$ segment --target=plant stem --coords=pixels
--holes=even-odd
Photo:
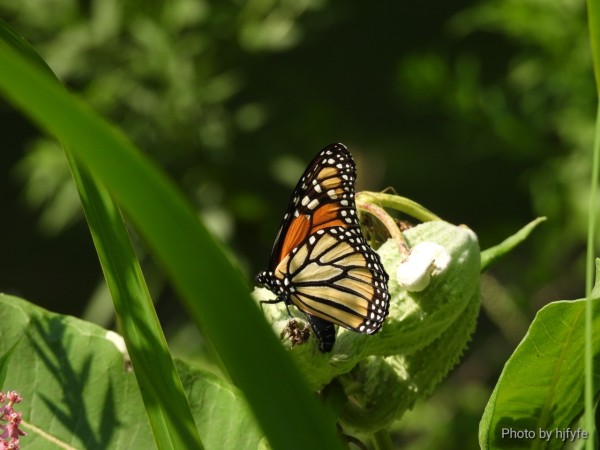
[[[599,100],[596,118],[596,124],[592,163],[592,173],[590,191],[587,248],[586,281],[586,294],[588,298],[586,305],[585,336],[586,336],[585,355],[585,426],[590,435],[585,444],[587,450],[593,450],[595,441],[594,399],[593,372],[592,334],[592,305],[590,295],[592,287],[592,274],[594,258],[596,218],[596,194],[598,187],[598,181],[600,146],[600,102]],[[587,0],[588,26],[597,96],[597,102],[600,98],[600,6],[597,0]]]
[[[379,192],[363,191],[356,194],[356,203],[373,203],[384,207],[388,207],[404,213],[424,222],[442,219],[416,202],[404,197]]]
[[[374,448],[377,450],[393,450],[393,444],[388,429],[381,429],[373,434],[374,442]]]
[[[585,426],[590,435],[586,443],[586,449],[591,450],[594,446],[595,423],[594,416],[593,358],[592,339],[593,329],[592,318],[592,301],[590,295],[594,278],[594,260],[597,200],[597,196],[600,160],[600,102],[598,102],[598,108],[596,116],[596,123],[592,162],[592,173],[590,189],[588,227],[587,246],[586,269],[586,295],[588,298],[586,302],[585,333],[586,337],[585,344]]]
[[[391,237],[397,244],[401,255],[405,256],[409,254],[409,248],[404,237],[396,224],[392,218],[384,209],[372,203],[363,202],[362,200],[356,200],[357,208],[366,211],[378,219],[387,229]]]

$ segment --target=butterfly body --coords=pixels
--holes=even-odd
[[[292,304],[304,312],[319,341],[319,347],[322,352],[330,352],[335,342],[335,324],[361,333],[372,334],[379,330],[389,310],[388,277],[377,254],[371,249],[360,231],[354,199],[354,188],[356,177],[355,165],[349,152],[342,144],[332,144],[321,151],[310,164],[296,187],[273,247],[268,270],[257,274],[257,282],[271,290],[277,296],[276,300],[267,303],[285,302],[286,306]]]

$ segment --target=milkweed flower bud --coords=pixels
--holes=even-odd
[[[422,242],[413,247],[407,257],[398,267],[396,274],[397,280],[400,286],[411,292],[421,292],[428,286],[432,276],[435,276],[443,272],[449,264],[451,259],[449,254],[444,247],[439,244],[432,242]]]
[[[0,450],[19,450],[19,437],[27,434],[18,428],[22,421],[22,413],[14,410],[13,405],[21,402],[22,398],[16,391],[10,391],[5,394],[0,391]],[[2,405],[7,401],[6,405]]]

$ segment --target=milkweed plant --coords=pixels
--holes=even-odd
[[[355,195],[364,233],[378,253],[389,276],[390,312],[380,332],[370,336],[339,328],[332,353],[321,353],[300,314],[292,318],[284,304],[258,306],[258,302],[274,298],[268,290],[257,287],[250,298],[248,286],[229,256],[201,224],[190,206],[164,174],[119,132],[59,85],[37,53],[7,25],[0,21],[0,93],[49,134],[56,137],[64,148],[113,301],[121,336],[73,317],[52,313],[16,297],[0,294],[0,388],[17,390],[0,395],[0,448],[15,448],[28,442],[28,448],[184,448],[289,449],[393,448],[388,429],[420,400],[426,399],[459,361],[473,335],[480,311],[480,274],[526,239],[544,219],[538,218],[495,247],[481,251],[476,233],[467,226],[450,224],[411,200],[390,193],[362,192]],[[479,423],[479,443],[482,448],[560,448],[568,440],[593,445],[593,401],[600,385],[590,363],[600,357],[600,315],[597,307],[598,287],[586,299],[552,302],[540,311],[520,344],[507,362]],[[219,356],[223,377],[171,358],[126,229],[121,211],[146,243],[176,289],[191,319],[201,328]],[[398,211],[422,223],[400,228],[391,211]],[[596,38],[597,11],[590,8],[592,39]]]

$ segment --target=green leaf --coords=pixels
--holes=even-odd
[[[9,320],[1,321],[1,315],[2,311],[0,311],[0,322],[2,325],[0,328],[0,342],[5,350],[0,351],[0,391],[4,390],[4,384],[8,371],[8,366],[12,355],[23,334],[23,330],[28,326],[28,316],[18,309],[10,310]],[[0,302],[4,296],[0,293]]]
[[[187,392],[191,409],[206,448],[218,450],[223,449],[256,450],[260,442],[264,440],[262,431],[258,426],[241,392],[231,384],[216,376],[176,360],[176,366]]]
[[[0,295],[0,321],[5,339],[0,340],[0,359],[14,348],[7,370],[6,390],[16,390],[24,397],[17,410],[23,412],[24,430],[29,434],[20,441],[26,449],[48,449],[59,448],[54,442],[64,443],[76,448],[96,449],[119,448],[156,448],[148,422],[136,380],[118,346],[120,337],[93,324],[71,317],[52,313],[15,297]],[[262,435],[241,394],[235,387],[213,375],[197,369],[183,362],[177,362],[177,368],[185,387],[198,428],[207,449],[231,448],[252,450],[257,448]]]
[[[500,258],[508,253],[527,239],[534,229],[542,222],[547,219],[544,217],[539,217],[526,225],[520,230],[497,245],[489,248],[481,252],[481,273],[486,270]]]
[[[332,419],[325,414],[307,388],[301,376],[265,322],[264,317],[248,295],[248,287],[221,247],[198,221],[196,213],[158,169],[120,133],[111,127],[84,105],[55,84],[7,46],[0,43],[0,89],[6,97],[50,133],[58,137],[72,152],[94,179],[103,184],[134,224],[172,281],[194,321],[198,324],[216,349],[233,381],[244,393],[273,448],[288,449],[323,448],[340,448]]]
[[[484,412],[480,425],[479,436],[480,444],[483,449],[510,448],[533,449],[550,449],[561,448],[565,444],[555,432],[573,426],[584,410],[584,355],[585,339],[584,332],[585,310],[585,299],[571,301],[557,301],[546,306],[539,311],[524,338],[506,364]],[[597,290],[593,299],[593,336],[592,347],[596,368],[600,357],[600,302]],[[540,430],[554,433],[549,440],[540,439]],[[597,371],[594,378],[597,395],[600,385],[600,375]],[[517,437],[517,431],[524,434],[526,430],[533,434],[534,438]]]
[[[0,295],[0,320],[3,330],[15,323],[19,324],[19,331],[11,340],[0,340],[0,355],[6,354],[18,342],[9,363],[5,385],[5,389],[18,391],[24,399],[17,409],[23,412],[23,429],[29,434],[20,441],[27,449],[49,449],[58,448],[53,440],[79,448],[95,449],[118,448],[156,448],[133,373],[125,370],[125,362],[123,356],[106,336],[106,331],[96,326],[71,317],[50,313],[15,297]]]
[[[0,18],[0,40],[5,42],[14,48],[23,56],[27,58],[34,63],[40,68],[46,72],[46,74],[56,79],[56,76],[46,63],[30,44],[12,29],[5,21]]]

